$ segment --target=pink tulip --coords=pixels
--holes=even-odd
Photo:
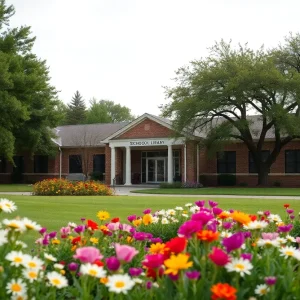
[[[97,260],[101,260],[103,257],[98,249],[94,247],[84,247],[76,249],[76,255],[73,256],[73,258],[78,259],[83,263],[93,263]]]
[[[221,249],[214,247],[213,246],[212,251],[208,256],[215,264],[219,266],[223,266],[229,262],[230,257]]]
[[[109,223],[107,226],[107,228],[111,231],[116,231],[120,229],[120,223],[118,222],[116,223]]]
[[[131,262],[133,258],[139,251],[138,251],[133,247],[125,245],[121,245],[117,243],[115,245],[116,256],[119,261]]]

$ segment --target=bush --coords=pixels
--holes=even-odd
[[[93,172],[91,173],[90,174],[90,179],[96,181],[101,181],[103,182],[105,180],[104,175],[102,172]]]
[[[275,181],[273,184],[274,187],[280,187],[281,186],[281,182],[279,181]]]
[[[59,195],[99,195],[108,196],[113,194],[112,189],[105,185],[94,181],[84,181],[72,182],[65,179],[59,179],[53,178],[55,179],[47,179],[36,183],[33,187],[33,191],[34,195],[46,195],[50,196]]]
[[[200,183],[195,182],[187,181],[183,183],[182,186],[184,188],[201,188],[204,186]]]
[[[221,186],[232,186],[236,185],[236,175],[232,174],[219,174],[218,177],[218,185]]]
[[[181,188],[182,188],[182,184],[183,183],[179,182],[168,183],[165,182],[160,184],[160,188],[165,189]]]
[[[239,186],[243,187],[247,187],[248,185],[249,184],[245,182],[241,182],[240,181]]]

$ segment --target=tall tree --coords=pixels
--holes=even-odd
[[[11,161],[14,154],[18,151],[26,150],[32,153],[37,152],[48,154],[54,149],[51,140],[53,133],[51,129],[57,125],[58,117],[54,109],[57,103],[57,92],[54,87],[49,84],[50,79],[48,69],[45,61],[38,59],[36,55],[32,53],[32,48],[34,44],[35,38],[31,36],[30,27],[23,26],[19,28],[11,28],[9,25],[9,19],[14,15],[15,11],[13,5],[7,6],[4,0],[0,0],[0,110],[1,114],[0,123],[0,155],[4,156]]]
[[[211,49],[210,55],[206,58],[192,62],[190,66],[181,68],[177,72],[177,86],[166,88],[167,97],[173,99],[163,107],[163,116],[174,117],[173,126],[177,132],[193,133],[195,128],[207,134],[205,145],[211,150],[220,150],[224,145],[234,140],[243,142],[248,147],[258,171],[258,185],[266,185],[270,168],[276,159],[282,148],[294,139],[300,137],[300,120],[299,115],[300,93],[300,78],[297,68],[293,67],[294,63],[288,64],[286,59],[290,61],[297,60],[300,71],[300,37],[287,39],[284,45],[275,50],[266,52],[263,48],[257,51],[251,50],[247,45],[234,49],[231,45],[224,42],[216,43]],[[268,135],[272,135],[274,141],[271,152],[267,159],[263,156],[263,148]],[[258,115],[254,122],[250,115]],[[294,50],[291,54],[290,49],[293,45]]]
[[[113,123],[127,121],[132,121],[135,117],[131,113],[130,109],[125,106],[121,106],[120,104],[116,104],[112,101],[107,100],[103,100],[97,101],[94,97],[90,102],[90,107],[87,113],[87,118],[86,120],[87,124],[100,123]]]
[[[66,115],[66,124],[73,125],[80,124],[84,124],[86,120],[86,107],[85,102],[79,92],[80,91],[76,91],[72,99],[70,104],[68,104],[68,107]]]

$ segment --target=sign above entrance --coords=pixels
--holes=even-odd
[[[129,144],[131,146],[149,146],[162,145],[166,145],[166,141],[162,140],[143,140],[145,141],[141,140],[143,141],[130,141]]]

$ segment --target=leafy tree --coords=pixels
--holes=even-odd
[[[131,113],[130,109],[125,106],[121,106],[120,104],[116,104],[112,101],[107,100],[103,100],[97,101],[94,97],[90,102],[91,106],[87,113],[87,118],[86,120],[87,124],[100,123],[113,123],[126,121],[130,121],[134,119],[134,117]]]
[[[73,125],[80,124],[84,124],[86,120],[86,108],[85,103],[82,97],[78,91],[76,91],[72,99],[70,104],[68,104],[68,107],[66,115],[66,124]]]
[[[266,51],[262,48],[257,51],[253,51],[246,45],[235,49],[229,44],[222,41],[213,46],[208,57],[192,62],[190,66],[181,68],[177,71],[176,86],[166,88],[167,97],[172,99],[169,103],[162,107],[164,116],[174,118],[173,126],[177,132],[192,133],[197,129],[205,133],[206,137],[204,143],[212,153],[222,149],[224,145],[234,140],[241,141],[248,147],[258,171],[258,184],[263,185],[267,184],[269,170],[283,147],[300,135],[299,105],[300,101],[300,78],[299,74],[300,66],[300,38],[297,34],[286,39],[285,44],[271,51]],[[263,148],[269,133],[274,137],[270,154],[267,159],[263,155]],[[254,121],[253,114],[258,116]]]
[[[30,27],[11,28],[9,25],[9,18],[14,15],[15,11],[13,5],[7,6],[4,0],[0,0],[0,110],[1,114],[0,123],[0,155],[5,156],[8,160],[13,161],[13,156],[16,152],[25,150],[32,153],[37,152],[44,154],[53,153],[54,148],[51,139],[53,136],[52,128],[56,126],[58,118],[54,108],[57,103],[57,92],[54,87],[49,84],[50,79],[46,62],[38,59],[36,55],[32,53],[32,49],[35,39],[30,32]]]
[[[55,107],[55,111],[56,111],[59,118],[58,126],[59,124],[59,126],[66,125],[66,117],[68,109],[67,105],[65,105],[62,101],[58,101],[57,105]]]

